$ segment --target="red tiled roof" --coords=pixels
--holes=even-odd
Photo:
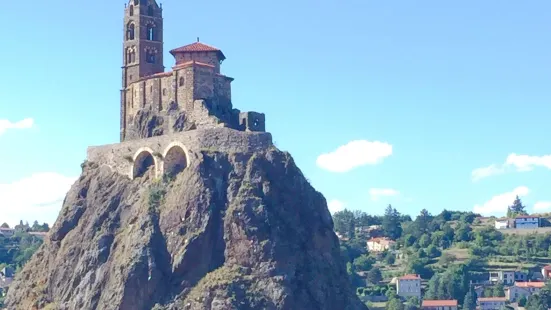
[[[507,299],[504,297],[487,297],[485,298],[478,298],[479,303],[480,302],[485,302],[498,301],[506,302]]]
[[[226,58],[225,57],[221,50],[215,47],[199,42],[195,42],[195,43],[190,44],[171,50],[170,52],[173,56],[175,53],[196,52],[217,52],[222,60]]]
[[[407,274],[409,275],[405,275],[399,278],[401,280],[418,280],[416,279],[420,280],[421,279],[419,275],[413,274]]]
[[[542,268],[547,271],[551,271],[551,266],[549,265]]]
[[[458,301],[456,300],[423,300],[422,305],[422,307],[457,307],[458,305]]]
[[[544,282],[515,282],[515,286],[517,287],[526,288],[542,288],[546,285],[545,284]]]

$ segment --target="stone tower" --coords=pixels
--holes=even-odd
[[[121,103],[121,141],[124,141],[125,115],[126,90],[128,86],[146,76],[149,76],[157,73],[164,72],[163,57],[163,24],[162,9],[155,0],[130,0],[125,7],[124,22],[123,55],[122,78]]]

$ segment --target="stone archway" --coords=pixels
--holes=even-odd
[[[151,169],[153,176],[156,176],[157,164],[156,158],[153,155],[153,151],[149,148],[140,148],[135,154],[133,160],[133,166],[132,164],[130,175],[132,179],[144,176]]]
[[[182,144],[178,142],[171,142],[167,147],[163,153],[163,173],[170,176],[174,176],[182,172],[185,168],[189,166],[189,154],[186,147]]]

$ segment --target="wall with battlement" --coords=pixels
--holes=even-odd
[[[181,146],[185,151],[188,162],[191,162],[197,158],[197,154],[202,151],[212,151],[228,153],[245,153],[258,151],[267,149],[272,146],[272,137],[270,133],[262,132],[246,132],[225,128],[212,128],[214,129],[195,130],[137,140],[131,140],[115,144],[89,147],[87,151],[87,160],[98,164],[107,166],[119,173],[133,178],[133,174],[134,162],[144,150],[145,151],[152,153],[155,163],[155,176],[161,176],[164,170],[163,157],[171,147],[176,145]]]

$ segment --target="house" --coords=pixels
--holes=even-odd
[[[547,280],[551,279],[551,266],[549,265],[543,267],[541,272],[544,280]]]
[[[367,247],[370,252],[382,252],[388,250],[395,245],[396,242],[387,238],[372,238],[367,241]]]
[[[15,231],[14,229],[8,228],[2,228],[4,227],[0,228],[0,235],[3,235],[5,237],[12,237],[14,235]]]
[[[514,219],[515,227],[515,228],[520,229],[529,229],[538,228],[539,226],[540,218],[536,216],[518,216]]]
[[[406,298],[410,297],[414,297],[421,298],[421,276],[414,274],[409,274],[398,278],[396,292],[397,290],[397,295]]]
[[[507,289],[506,294],[507,299],[512,302],[517,302],[523,297],[527,298],[532,295],[539,293],[540,290],[545,287],[545,282],[515,282],[515,285]]]
[[[457,310],[458,308],[458,301],[456,300],[423,300],[421,308],[424,310]]]
[[[497,283],[502,283],[505,285],[512,285],[515,281],[515,272],[513,271],[492,271],[490,272],[489,273],[489,281],[494,284]]]
[[[335,232],[336,235],[340,241],[348,241],[349,239],[350,238],[346,237],[338,232]]]
[[[495,229],[505,229],[509,228],[509,220],[507,219],[496,219],[494,223]]]
[[[0,278],[10,278],[14,276],[15,272],[13,268],[9,267],[4,267],[0,272]]]
[[[523,282],[528,281],[528,273],[521,271],[515,271],[515,282]]]
[[[507,299],[504,297],[489,297],[485,298],[478,298],[478,303],[480,310],[500,310],[506,305]]]

